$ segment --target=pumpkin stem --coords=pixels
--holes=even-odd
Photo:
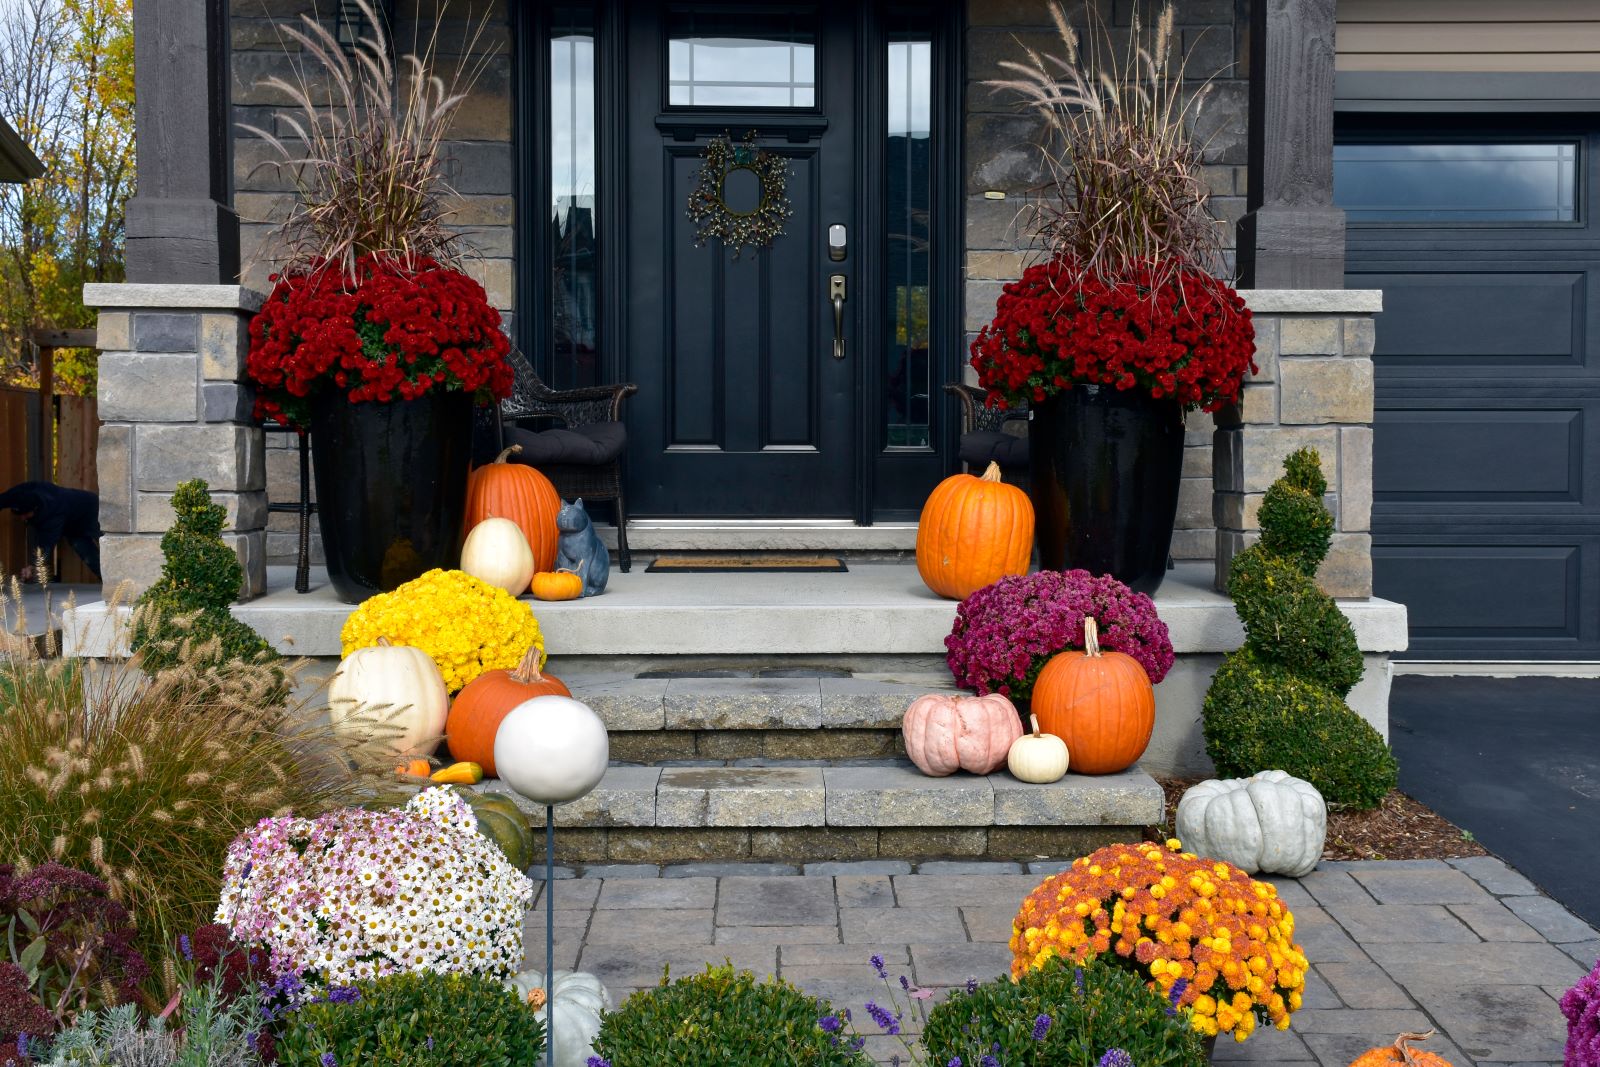
[[[391,647],[393,642],[386,636],[379,636],[377,639],[377,645],[381,647]]]
[[[1098,637],[1098,624],[1096,618],[1091,615],[1086,615],[1084,619],[1084,628],[1085,650],[1086,655],[1090,657],[1099,657],[1101,653]]]
[[[1399,1035],[1394,1043],[1393,1048],[1400,1054],[1402,1063],[1413,1064],[1417,1062],[1413,1054],[1414,1050],[1409,1047],[1411,1042],[1418,1042],[1427,1040],[1436,1035],[1436,1030],[1431,1029],[1424,1033],[1403,1033]]]
[[[1034,738],[1041,738],[1041,729],[1039,721],[1036,714],[1030,714],[1030,717]]]
[[[517,682],[525,685],[538,683],[542,681],[542,675],[539,668],[539,660],[540,652],[537,645],[530,645],[518,665],[511,673],[510,677]]]
[[[522,446],[519,444],[513,444],[500,452],[492,462],[496,464],[501,464],[505,463],[510,455],[522,451]]]
[[[980,479],[987,482],[1000,482],[1003,480],[1001,472],[997,462],[991,460]]]

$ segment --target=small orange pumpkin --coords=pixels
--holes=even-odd
[[[960,600],[1005,576],[1027,574],[1033,548],[1034,512],[1028,496],[1019,487],[1002,482],[999,465],[991,461],[981,478],[961,473],[945,479],[930,494],[921,513],[916,540],[916,557],[919,574],[930,589],[944,598]]]
[[[1097,620],[1091,615],[1084,618],[1085,650],[1068,650],[1053,657],[1039,674],[1032,693],[1032,708],[1045,732],[1061,737],[1071,754],[1072,770],[1085,774],[1107,774],[1122,771],[1137,762],[1151,739],[1154,723],[1154,690],[1141,664],[1123,652],[1102,652],[1099,645]]]
[[[414,759],[396,767],[396,774],[407,776],[425,778],[431,775],[432,767],[427,759]]]
[[[1392,1045],[1373,1048],[1363,1053],[1352,1062],[1351,1067],[1377,1067],[1388,1064],[1407,1064],[1416,1067],[1452,1067],[1449,1061],[1436,1053],[1410,1048],[1411,1043],[1425,1040],[1433,1036],[1435,1031],[1431,1030],[1425,1033],[1402,1033]]]
[[[479,764],[486,775],[495,776],[494,744],[499,725],[510,712],[522,703],[535,697],[549,695],[571,696],[570,689],[557,678],[539,673],[539,647],[532,646],[514,671],[494,670],[484,672],[461,690],[451,707],[445,725],[446,736],[452,755],[458,759]]]
[[[547,601],[559,601],[579,598],[583,591],[583,579],[578,575],[569,571],[544,571],[534,575],[531,584],[532,595],[538,600]]]
[[[521,450],[521,445],[513,445],[503,451],[491,462],[475,469],[468,475],[466,512],[463,535],[484,519],[492,517],[508,518],[521,529],[533,554],[536,571],[549,571],[554,565],[557,549],[556,517],[562,505],[560,497],[547,477],[532,467],[524,464],[507,462],[508,455]]]

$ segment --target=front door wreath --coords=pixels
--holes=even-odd
[[[695,242],[697,247],[716,237],[739,258],[745,247],[760,249],[770,246],[775,238],[782,235],[785,222],[792,214],[792,206],[785,192],[789,166],[785,158],[758,146],[753,131],[736,145],[727,134],[712,137],[706,148],[702,165],[688,199],[687,214],[696,227]],[[737,211],[728,204],[723,193],[728,174],[739,170],[751,171],[759,181],[760,194],[757,206],[747,211]]]

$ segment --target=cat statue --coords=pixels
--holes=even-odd
[[[571,503],[564,503],[557,516],[558,548],[555,566],[558,571],[569,571],[578,575],[583,581],[582,597],[588,597],[604,593],[608,581],[610,566],[609,554],[585,509],[582,499],[578,498]]]

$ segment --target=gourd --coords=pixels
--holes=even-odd
[[[436,771],[430,777],[430,781],[441,784],[455,784],[474,785],[482,781],[484,776],[483,768],[475,762],[461,761]]]
[[[1011,746],[1023,732],[1018,712],[1009,699],[999,694],[980,696],[929,694],[917,698],[908,707],[902,720],[902,733],[908,756],[923,773],[934,777],[950,775],[959,769],[978,774],[988,774],[1005,766]]]
[[[998,463],[991,462],[981,477],[963,473],[944,479],[930,494],[921,512],[916,541],[916,557],[919,574],[931,590],[944,598],[960,600],[1007,575],[1027,574],[1033,548],[1034,512],[1028,496],[1019,487],[1002,482]]]
[[[1149,743],[1154,727],[1154,691],[1142,666],[1130,656],[1119,652],[1102,652],[1098,642],[1098,623],[1092,615],[1084,618],[1085,649],[1064,651],[1051,659],[1040,673],[1034,687],[1031,707],[1046,732],[1060,737],[1068,747],[1074,769],[1081,774],[1107,774],[1122,771],[1136,763]]]
[[[1185,792],[1178,805],[1175,820],[1176,835],[1188,851],[1236,865],[1247,873],[1265,872],[1300,877],[1310,873],[1321,859],[1326,833],[1326,804],[1313,785],[1279,770],[1266,770],[1244,779],[1205,780]]]
[[[430,776],[432,772],[431,764],[425,759],[413,759],[397,767],[395,773],[406,776],[426,778]]]
[[[555,562],[558,536],[556,517],[561,507],[560,497],[549,479],[532,467],[523,464],[506,462],[508,456],[521,450],[521,445],[513,445],[503,451],[491,462],[472,471],[468,477],[465,519],[465,530],[470,531],[483,520],[496,516],[508,519],[521,528],[534,558],[535,572],[551,570]]]
[[[1351,1063],[1350,1067],[1379,1067],[1386,1064],[1408,1064],[1417,1067],[1453,1067],[1447,1059],[1433,1052],[1411,1048],[1411,1043],[1426,1040],[1434,1035],[1434,1030],[1423,1033],[1402,1033],[1392,1045],[1373,1048],[1361,1054]]]
[[[460,790],[457,794],[465,799],[473,811],[478,831],[497,845],[510,863],[520,871],[524,871],[535,861],[536,841],[527,817],[511,797],[503,793]]]
[[[594,1054],[593,1043],[600,1030],[602,1012],[611,1009],[610,997],[602,983],[593,974],[555,970],[551,990],[545,991],[543,974],[530,970],[521,972],[506,983],[536,1008],[552,1043],[555,1067],[584,1067],[588,1058]],[[549,1003],[544,1002],[548,991]]]
[[[526,591],[535,572],[534,556],[527,539],[518,525],[508,519],[491,516],[470,527],[461,550],[461,570],[487,583],[505,590],[512,596],[519,596]]]
[[[575,573],[568,571],[542,571],[533,575],[532,582],[532,593],[535,598],[544,601],[557,601],[577,599],[583,594],[583,579]]]
[[[500,777],[513,791],[542,805],[563,803],[585,795],[597,785],[605,773],[609,757],[609,741],[603,721],[589,706],[567,696],[548,695],[536,697],[517,706],[502,720],[494,740],[494,761]]]
[[[1042,733],[1037,715],[1031,715],[1032,733],[1021,736],[1012,743],[1007,756],[1007,768],[1013,776],[1024,782],[1039,784],[1053,783],[1063,777],[1068,770],[1070,759],[1067,745],[1056,735]]]
[[[502,721],[518,705],[536,696],[549,695],[571,696],[568,687],[555,677],[541,674],[539,669],[540,649],[531,646],[515,670],[486,671],[463,688],[450,708],[445,727],[451,752],[458,758],[477,762],[488,776],[497,775],[494,753],[495,735]]]
[[[342,660],[328,687],[330,723],[338,734],[364,742],[380,744],[395,755],[430,754],[444,731],[450,700],[440,670],[426,652],[411,646],[395,645],[380,636],[377,645],[355,650]]]

